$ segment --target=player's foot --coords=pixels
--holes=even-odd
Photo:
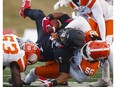
[[[24,10],[30,8],[31,6],[30,7],[31,0],[23,0],[21,8],[19,12],[20,15],[25,18],[26,17],[24,13]]]
[[[63,86],[68,86],[68,81],[66,81],[60,84],[58,85]]]
[[[13,84],[13,81],[11,77],[9,78],[7,79],[9,80],[7,80],[9,84]]]
[[[89,83],[89,86],[92,87],[106,87],[112,85],[112,83],[110,79],[108,82],[106,82],[102,79],[100,77],[100,80],[99,78],[97,82],[95,82]]]
[[[32,83],[27,83],[23,82],[23,85],[30,85]]]

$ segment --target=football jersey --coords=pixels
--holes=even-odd
[[[111,8],[114,8],[110,5],[104,0],[79,0],[79,6],[76,6],[76,4],[74,4],[78,2],[72,2],[69,3],[70,5],[73,9],[77,9],[78,14],[80,15],[84,15],[84,17],[88,16],[86,17],[90,16],[95,19],[95,20],[97,23],[99,27],[100,35],[102,39],[103,40],[107,39],[105,38],[106,32],[106,28],[104,20],[106,21],[107,20],[112,20],[113,18],[113,9]]]
[[[90,61],[84,59],[80,52],[76,51],[74,53],[75,57],[74,55],[74,61],[78,69],[81,69],[79,70],[88,76],[92,76],[95,75],[99,68],[99,61],[94,62],[90,62]]]
[[[23,71],[24,71],[27,65],[27,59],[26,61],[25,51],[20,48],[19,44],[17,38],[18,40],[18,36],[11,34],[7,34],[3,36],[3,66],[9,66],[11,62],[15,62],[19,65],[21,73]]]

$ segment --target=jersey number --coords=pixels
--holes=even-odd
[[[85,74],[89,75],[93,75],[94,73],[94,69],[92,69],[88,67],[86,67]]]
[[[12,36],[4,36],[3,41],[7,41],[6,42],[8,45],[5,45],[3,42],[3,47],[4,53],[6,53],[17,54],[18,53],[18,49],[16,44]],[[8,42],[9,43],[7,43],[7,42]]]

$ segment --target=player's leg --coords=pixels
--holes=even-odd
[[[58,63],[54,61],[55,62],[50,62],[45,65],[36,67],[37,68],[32,69],[26,77],[24,81],[24,84],[30,84],[30,83],[35,81],[38,77],[39,76],[41,76],[47,78],[55,78],[59,76],[59,70]]]
[[[30,85],[32,81],[33,82],[36,81],[36,80],[38,76],[36,75],[35,74],[35,68],[34,68],[32,69],[31,69],[29,73],[25,78],[23,82],[25,82],[22,84],[26,85]]]
[[[16,62],[12,62],[10,65],[11,75],[13,83],[13,87],[22,87],[22,82],[20,76],[20,72],[18,64]]]
[[[23,0],[22,6],[20,12],[19,12],[21,16],[25,17],[23,18],[28,17],[36,22],[37,32],[38,37],[36,38],[38,38],[37,43],[37,44],[41,44],[45,37],[49,35],[50,34],[46,34],[43,29],[42,25],[42,21],[45,16],[44,12],[41,10],[34,9],[30,9],[31,5],[30,7],[31,0]]]
[[[57,62],[55,61],[50,61],[45,63],[47,64],[45,65],[36,67],[35,72],[36,75],[41,76],[48,78],[55,78],[59,76],[60,75],[59,70],[59,66]]]
[[[81,83],[88,79],[88,76],[83,73],[76,65],[77,64],[71,63],[70,68],[70,75],[73,79],[79,83]]]
[[[110,54],[108,57],[108,60],[111,68],[113,71],[113,46],[112,48],[113,44],[113,20],[107,20],[106,23],[106,40],[108,44],[109,44],[111,49]]]
[[[42,25],[42,21],[45,16],[45,15],[42,10],[30,9],[26,9],[24,12],[24,14],[30,18],[35,21],[37,30],[37,33],[38,37],[36,38],[38,38],[36,43],[39,44],[41,44],[43,42],[44,38],[45,38],[50,34],[46,34],[43,29]]]
[[[110,65],[112,70],[113,68],[113,57],[112,48],[111,49],[109,57],[108,55],[108,60],[107,60],[103,63],[102,74],[102,78],[98,79],[98,81],[97,82],[93,82],[89,84],[89,85],[93,87],[96,86],[108,86],[112,84],[110,77]],[[113,36],[113,20],[107,20],[106,23],[106,41],[110,46],[111,48],[112,46]]]

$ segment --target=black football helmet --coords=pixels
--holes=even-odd
[[[61,30],[60,30],[58,34],[58,36],[62,44],[65,44],[63,45],[68,46],[75,49],[80,49],[85,43],[85,38],[84,34],[81,30],[77,30],[72,28],[65,28]]]

